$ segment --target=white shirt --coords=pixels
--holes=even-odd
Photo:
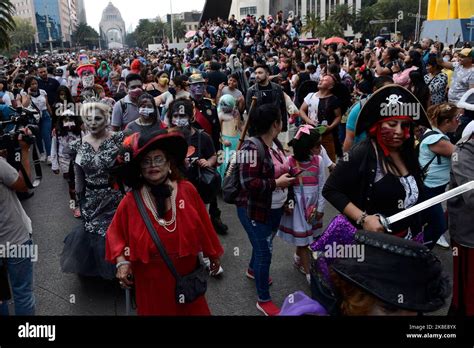
[[[39,95],[36,97],[30,96],[31,100],[40,111],[43,111],[48,110],[47,105],[47,100],[48,102],[47,96],[47,92],[44,90],[40,89],[39,91]],[[29,94],[26,91],[22,90],[19,95],[26,96]]]

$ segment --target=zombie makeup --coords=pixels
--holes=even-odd
[[[200,83],[195,83],[197,84],[192,84],[190,87],[190,91],[192,98],[199,101],[200,100],[203,98],[205,90],[204,84]]]

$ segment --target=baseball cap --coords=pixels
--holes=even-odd
[[[474,58],[474,50],[471,48],[466,48],[462,49],[459,53],[461,55],[465,57],[469,57]]]

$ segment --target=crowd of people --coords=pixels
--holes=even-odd
[[[272,301],[270,268],[274,236],[295,247],[293,265],[311,284],[312,299],[333,315],[409,315],[441,309],[452,291],[451,313],[474,316],[474,235],[472,214],[474,190],[448,201],[446,212],[441,203],[387,227],[386,218],[474,179],[474,50],[466,43],[461,50],[427,38],[417,42],[394,42],[381,37],[326,44],[319,39],[306,46],[300,42],[302,24],[298,17],[284,18],[281,11],[274,17],[216,20],[205,22],[184,50],[163,48],[156,51],[140,49],[77,52],[26,58],[3,58],[0,73],[0,115],[7,121],[21,108],[36,113],[35,145],[24,141],[29,129],[19,136],[24,170],[19,172],[0,155],[0,209],[6,218],[0,220],[0,244],[31,245],[32,224],[14,192],[27,191],[30,146],[38,146],[40,161],[68,181],[71,214],[82,222],[66,237],[61,257],[62,271],[88,277],[117,278],[123,288],[135,287],[138,315],[210,315],[205,296],[205,273],[217,277],[225,271],[220,259],[224,252],[219,237],[233,232],[219,208],[234,154],[247,154],[236,161],[239,187],[235,213],[248,236],[252,252],[245,275],[256,282],[256,308],[267,316],[279,315],[281,307]],[[17,316],[35,313],[32,260],[3,257],[1,268],[0,311],[6,314],[10,286]],[[331,263],[327,280],[317,272],[313,245],[329,240],[338,228],[356,231],[351,243],[366,246],[365,262],[342,256]],[[448,282],[438,259],[431,250],[436,246],[454,249],[453,285]],[[324,209],[330,204],[341,214],[327,226],[323,226]],[[393,299],[402,292],[407,299],[402,304]]]

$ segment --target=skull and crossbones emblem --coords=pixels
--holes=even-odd
[[[394,94],[393,94],[386,98],[386,99],[388,103],[388,106],[393,105],[399,104],[402,105],[402,102],[398,101],[402,98],[402,96]]]

